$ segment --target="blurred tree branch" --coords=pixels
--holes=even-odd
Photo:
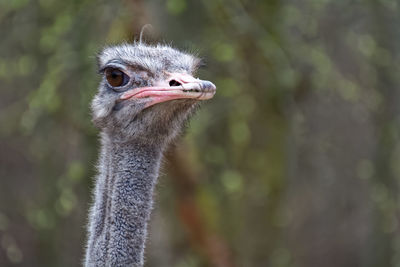
[[[190,161],[187,156],[187,148],[183,142],[180,146],[172,147],[167,154],[168,168],[176,193],[175,196],[180,219],[185,229],[189,239],[194,248],[198,249],[211,265],[209,266],[222,267],[234,267],[232,253],[223,238],[209,228],[206,220],[202,213],[200,208],[195,198],[197,189],[198,174],[194,172]]]

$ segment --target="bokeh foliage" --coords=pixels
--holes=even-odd
[[[133,40],[144,24],[150,23],[154,28],[143,35],[150,42],[160,40],[182,49],[200,54],[208,65],[198,73],[200,77],[214,82],[219,87],[215,98],[207,103],[192,121],[185,137],[177,147],[168,158],[160,182],[147,252],[147,266],[399,266],[400,260],[399,201],[400,157],[400,63],[399,2],[394,0],[289,0],[212,0],[192,1],[186,0],[112,1],[0,0],[0,266],[77,266],[81,262],[85,240],[86,216],[98,150],[97,131],[90,122],[89,104],[98,83],[95,55],[104,45]],[[197,210],[201,225],[190,224],[185,207]],[[213,250],[226,252],[228,260],[216,263]],[[199,231],[208,241],[196,237]],[[182,194],[189,187],[190,196]]]

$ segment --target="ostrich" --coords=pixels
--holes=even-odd
[[[98,55],[99,72],[102,76],[98,91],[92,102],[93,123],[100,129],[101,150],[94,190],[94,202],[89,213],[88,236],[84,266],[144,266],[144,251],[148,222],[152,207],[153,190],[156,184],[162,155],[168,146],[179,134],[185,123],[201,101],[214,97],[216,88],[213,83],[197,79],[192,76],[201,61],[196,57],[164,45],[153,46],[141,43],[133,43],[114,46],[106,48]]]

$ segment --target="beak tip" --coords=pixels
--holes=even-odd
[[[214,91],[216,90],[216,87],[212,82],[208,81],[202,81],[201,85],[203,90],[207,90]]]

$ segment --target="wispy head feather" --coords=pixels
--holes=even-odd
[[[150,24],[145,24],[142,28],[140,32],[139,40],[139,44],[142,44],[143,38],[143,34],[146,29],[153,30],[153,26]]]

